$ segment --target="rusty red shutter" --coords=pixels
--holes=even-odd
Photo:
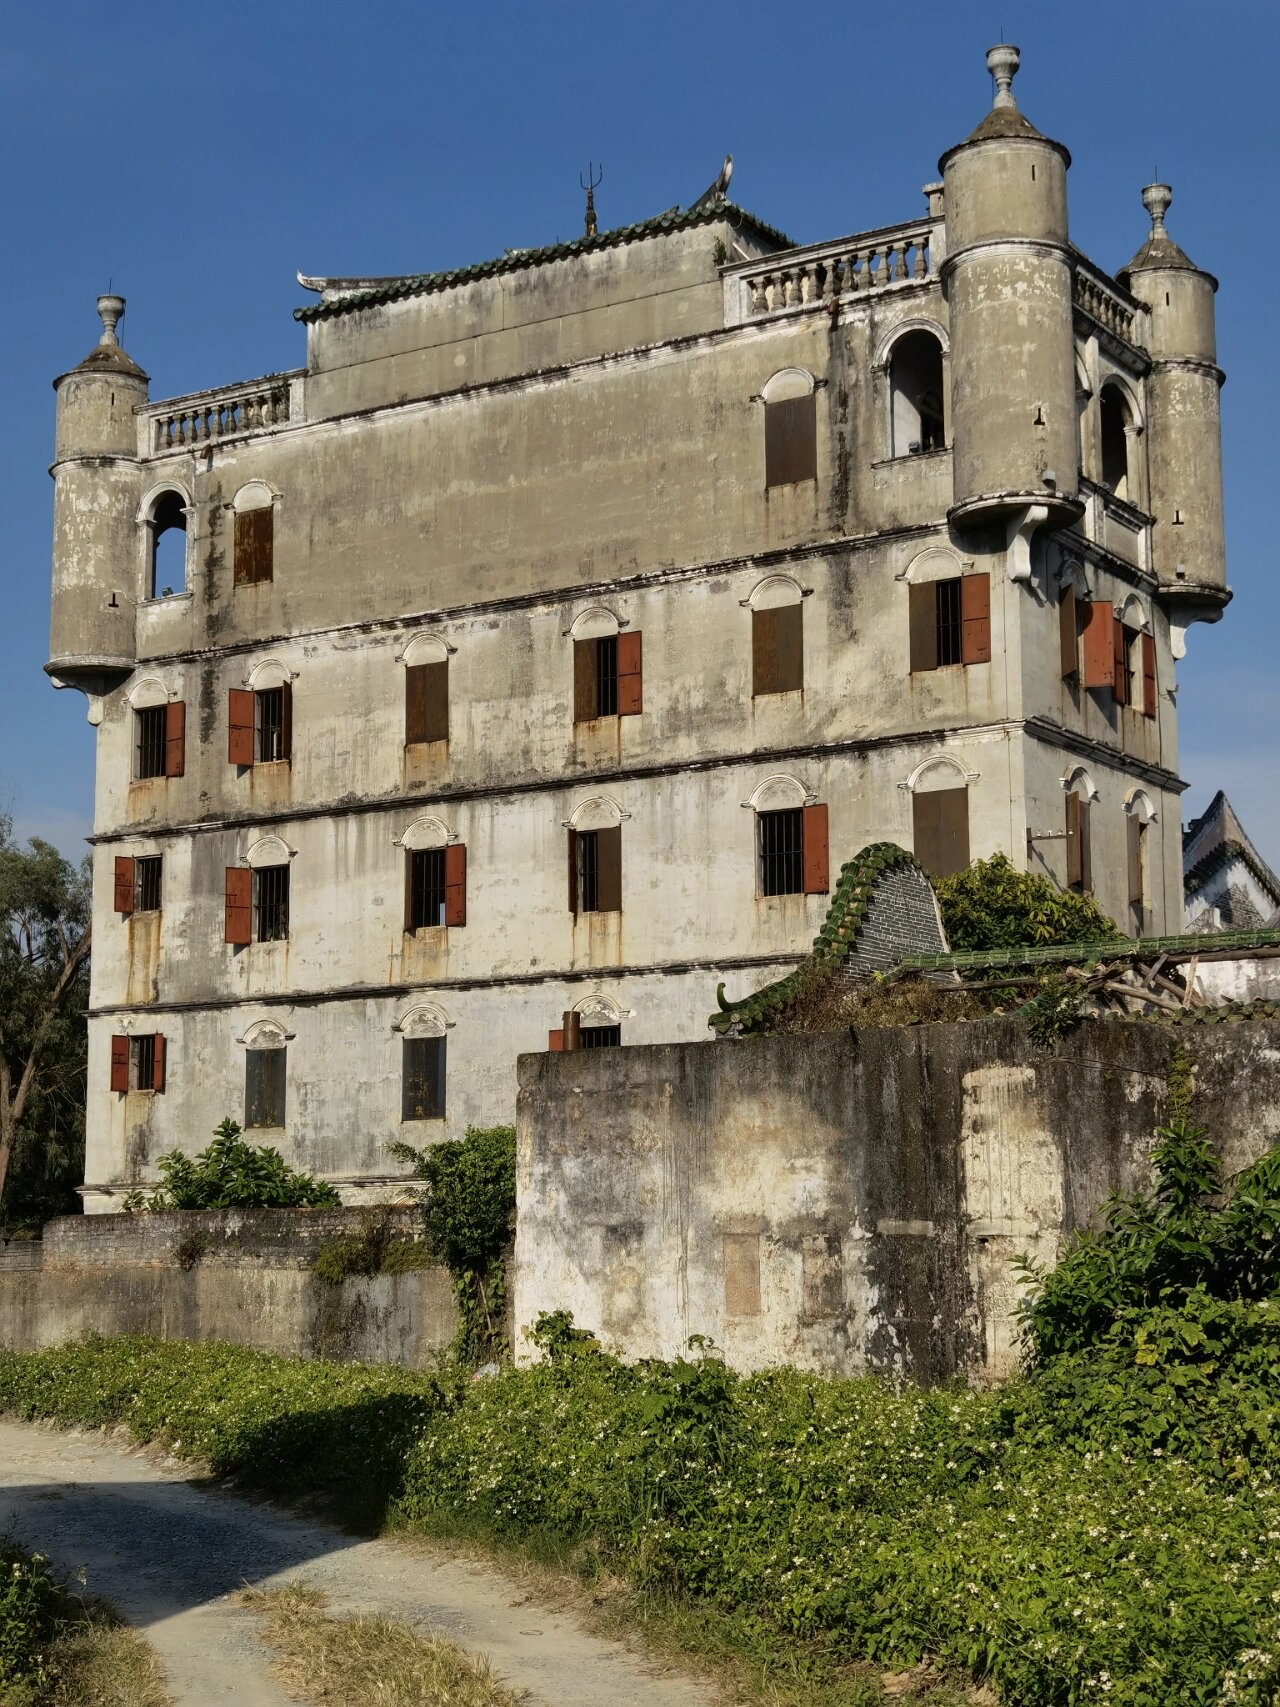
[[[451,926],[466,926],[466,884],[467,856],[465,844],[446,845],[444,853],[445,883],[445,925]]]
[[[1157,713],[1156,650],[1154,638],[1151,634],[1143,633],[1142,641],[1143,714],[1149,718],[1155,718]]]
[[[777,691],[777,611],[770,609],[752,610],[752,688],[753,698]]]
[[[581,722],[595,720],[598,710],[597,665],[597,643],[594,638],[574,642],[574,722]]]
[[[171,702],[165,706],[165,757],[164,776],[169,777],[183,777],[185,768],[185,702]]]
[[[120,1035],[113,1035],[111,1041],[110,1070],[110,1088],[112,1092],[125,1093],[129,1088],[129,1069],[130,1045],[128,1036]]]
[[[252,870],[246,867],[228,867],[225,876],[224,940],[230,945],[248,945],[252,939]]]
[[[1083,642],[1084,686],[1090,688],[1110,686],[1113,682],[1113,632],[1114,614],[1109,602],[1084,602],[1085,619]]]
[[[804,684],[803,657],[803,606],[798,602],[774,610],[775,690],[779,692],[800,691]]]
[[[445,659],[422,666],[426,673],[424,681],[424,715],[422,740],[428,742],[447,741],[449,737],[449,662]]]
[[[807,894],[822,894],[829,892],[828,808],[826,802],[803,807],[802,824],[802,872],[803,892]]]
[[[1128,634],[1125,626],[1121,619],[1113,616],[1112,641],[1113,641],[1112,688],[1115,701],[1120,704],[1127,704],[1129,700],[1129,690],[1127,652]]]
[[[639,715],[642,711],[643,694],[642,685],[642,633],[636,631],[619,633],[617,641],[617,706],[619,715]]]
[[[291,683],[285,682],[281,689],[280,759],[287,761],[291,760],[293,717]]]
[[[166,1040],[163,1034],[153,1034],[153,1064],[151,1089],[156,1092],[165,1091],[166,1073]]]
[[[233,546],[233,585],[238,586],[270,582],[273,578],[273,507],[267,506],[235,514]]]
[[[990,592],[990,576],[986,573],[964,575],[960,580],[962,629],[962,662],[967,665],[989,662],[991,657]]]
[[[767,488],[816,479],[816,410],[814,393],[765,404],[765,483]]]
[[[910,657],[909,668],[912,673],[930,671],[938,668],[938,628],[936,583],[929,582],[908,585],[909,605]]]
[[[548,1031],[548,1052],[563,1052],[565,1046],[563,1029],[556,1029]]]
[[[1079,674],[1079,660],[1077,598],[1074,586],[1068,583],[1061,591],[1059,606],[1060,648],[1060,672],[1063,679],[1072,679]]]
[[[135,867],[133,857],[117,856],[114,865],[114,911],[127,916],[134,911],[135,879]]]
[[[570,827],[567,838],[568,852],[568,903],[570,912],[576,916],[578,912],[578,859],[577,832]]]
[[[596,831],[597,860],[597,910],[601,912],[620,912],[622,908],[622,834],[621,825]]]
[[[255,725],[255,696],[252,691],[240,689],[229,690],[228,703],[228,762],[240,766],[250,766],[254,763]]]

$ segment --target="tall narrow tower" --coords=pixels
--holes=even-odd
[[[1225,376],[1216,363],[1215,308],[1216,278],[1196,267],[1165,231],[1164,218],[1173,196],[1170,186],[1147,184],[1141,195],[1152,222],[1150,236],[1118,278],[1149,311],[1148,347],[1153,362],[1147,381],[1148,414],[1146,432],[1152,528],[1152,559],[1163,599],[1175,624],[1217,620],[1231,595],[1226,588],[1219,392]]]
[[[1068,241],[1066,174],[1071,159],[1063,145],[1043,137],[1018,110],[1010,87],[1021,60],[1017,47],[1003,43],[989,50],[986,63],[997,84],[992,110],[967,139],[941,157],[949,250],[940,276],[950,309],[953,446],[953,520],[959,527],[977,521],[1033,515],[1035,525],[1061,526],[1081,514],[1077,494],[1077,438],[1072,317],[1072,269]]]
[[[50,656],[45,670],[59,686],[75,686],[92,695],[103,692],[135,667],[135,613],[139,581],[138,509],[142,496],[135,409],[148,398],[148,377],[120,346],[116,330],[125,308],[124,298],[105,294],[96,303],[104,327],[97,347],[75,368],[55,379],[56,405],[55,493]]]

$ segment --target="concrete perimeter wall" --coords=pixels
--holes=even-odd
[[[457,1319],[447,1270],[437,1267],[348,1279],[336,1287],[322,1282],[310,1270],[318,1251],[333,1239],[365,1230],[366,1210],[259,1210],[69,1217],[47,1223],[42,1243],[0,1245],[0,1348],[30,1350],[87,1334],[150,1333],[167,1339],[220,1340],[282,1354],[422,1366],[453,1338]],[[402,1210],[388,1216],[394,1233],[414,1238],[415,1218]]]
[[[628,1357],[677,1355],[695,1332],[712,1336],[735,1368],[788,1364],[834,1374],[876,1372],[930,1381],[956,1374],[992,1380],[1017,1367],[1015,1256],[1054,1261],[1064,1233],[1096,1221],[1109,1194],[1145,1183],[1155,1128],[1167,1114],[1169,1067],[1179,1045],[1194,1061],[1196,1120],[1210,1129],[1230,1174],[1280,1140],[1280,1022],[1172,1026],[1118,1021],[1089,1021],[1049,1050],[1035,1045],[1019,1022],[992,1021],[521,1057],[518,1114],[519,1219],[514,1300],[518,1356],[529,1352],[526,1330],[540,1311],[563,1308]]]

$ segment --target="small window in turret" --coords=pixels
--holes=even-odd
[[[1103,387],[1100,396],[1101,453],[1102,482],[1119,500],[1134,501],[1129,465],[1130,425],[1130,410],[1122,393],[1113,385]]]
[[[148,598],[162,598],[184,593],[186,586],[186,504],[181,492],[171,489],[161,493],[153,503],[147,523],[149,538]]]
[[[939,341],[931,332],[921,329],[905,333],[893,346],[889,369],[891,404],[891,455],[899,457],[944,449],[946,444],[943,393],[943,353]]]

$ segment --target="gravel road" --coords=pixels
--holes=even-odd
[[[268,1660],[251,1614],[234,1604],[239,1588],[302,1581],[325,1592],[335,1613],[379,1612],[487,1655],[497,1672],[541,1707],[707,1707],[717,1698],[714,1689],[647,1666],[621,1646],[588,1634],[571,1616],[526,1602],[522,1591],[501,1573],[387,1541],[360,1541],[331,1527],[190,1482],[190,1471],[93,1436],[0,1420],[0,1530],[11,1526],[25,1543],[71,1571],[84,1569],[88,1590],[103,1595],[152,1642],[164,1664],[179,1707],[285,1707],[289,1699],[267,1675]]]

